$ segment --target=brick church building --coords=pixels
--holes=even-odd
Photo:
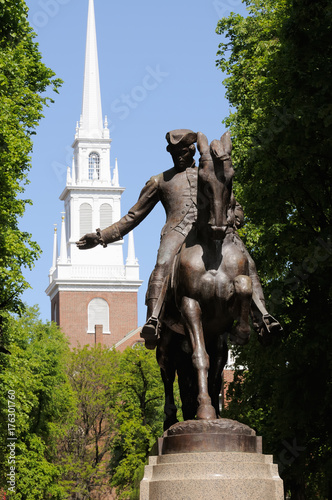
[[[122,349],[140,340],[137,322],[137,293],[142,282],[139,278],[139,266],[135,254],[133,233],[128,234],[128,253],[125,262],[123,254],[123,241],[116,242],[106,248],[99,247],[86,251],[81,251],[76,246],[76,241],[86,233],[95,232],[96,228],[104,228],[121,218],[121,198],[124,188],[120,186],[117,159],[111,169],[111,140],[107,120],[102,114],[94,7],[93,0],[89,1],[82,107],[80,119],[77,123],[73,146],[73,157],[72,166],[68,167],[66,184],[60,196],[64,204],[59,242],[56,228],[54,233],[53,260],[49,275],[49,285],[46,291],[51,301],[51,319],[58,323],[69,339],[72,347],[101,343],[106,346],[115,346]]]

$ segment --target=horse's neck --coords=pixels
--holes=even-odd
[[[202,249],[203,261],[204,261],[206,270],[218,269],[221,264],[222,258],[222,251],[223,241],[219,240],[213,240],[209,234],[207,225],[200,226],[196,223],[190,238],[191,242],[189,243],[200,246]]]

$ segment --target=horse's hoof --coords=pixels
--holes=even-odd
[[[166,418],[165,422],[164,420],[163,430],[166,431],[173,425],[179,422],[177,418],[176,417],[174,418]]]
[[[216,415],[216,413],[214,407],[211,405],[200,405],[197,411],[197,419],[202,420],[213,420],[217,418]]]

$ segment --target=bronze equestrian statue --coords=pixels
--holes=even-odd
[[[169,281],[168,295],[161,318],[161,332],[157,355],[165,387],[165,429],[177,421],[173,395],[174,371],[178,371],[180,389],[184,418],[189,420],[197,416],[198,419],[215,419],[219,413],[219,396],[221,388],[221,377],[228,355],[227,337],[230,333],[239,345],[248,342],[250,332],[249,317],[251,310],[253,291],[248,255],[236,231],[237,222],[235,217],[232,184],[234,172],[230,158],[231,142],[229,134],[225,132],[220,141],[213,141],[210,147],[205,136],[198,132],[197,144],[201,155],[198,176],[198,188],[197,192],[198,208],[197,219],[176,257]],[[181,323],[189,343],[189,348],[171,331],[177,329],[181,333]],[[190,379],[182,368],[184,364],[187,368],[190,364],[186,359],[185,351],[189,352],[192,363]],[[172,322],[176,316],[179,310],[177,326]],[[275,328],[277,322],[271,318]]]
[[[249,314],[251,314],[254,326],[261,338],[274,331],[280,331],[280,325],[265,309],[264,297],[254,263],[236,231],[243,222],[243,209],[236,203],[232,189],[233,170],[231,160],[231,142],[229,133],[224,134],[220,141],[213,141],[210,147],[205,135],[184,129],[170,131],[166,137],[174,165],[171,169],[151,178],[144,187],[137,202],[121,220],[103,230],[83,236],[77,244],[80,249],[88,249],[100,244],[104,246],[120,239],[142,221],[160,200],[166,210],[166,223],[162,231],[156,266],[150,277],[146,300],[148,308],[147,321],[142,330],[142,335],[148,348],[154,348],[158,343],[157,356],[165,386],[165,397],[166,428],[177,420],[173,396],[173,385],[176,369],[179,374],[180,391],[185,419],[196,418],[213,419],[218,413],[222,371],[227,360],[227,335],[238,344],[245,344],[249,339]],[[199,169],[194,165],[195,141],[201,154]],[[197,376],[192,370],[197,369]]]

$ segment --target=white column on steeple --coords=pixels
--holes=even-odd
[[[55,224],[54,231],[53,248],[53,252],[52,269],[54,270],[56,267],[58,257],[58,253],[57,234],[57,224]]]
[[[126,261],[126,276],[127,280],[138,280],[139,278],[139,268],[138,261],[135,256],[134,238],[133,231],[131,231],[128,235],[128,255]]]
[[[128,255],[126,261],[126,265],[137,265],[137,260],[135,256],[134,238],[133,231],[130,231],[128,235]]]
[[[115,165],[113,173],[112,186],[117,187],[119,187],[119,179],[118,164],[117,157],[115,160]]]
[[[72,183],[71,170],[69,166],[67,168],[67,178],[66,182],[67,186],[71,185]]]
[[[85,59],[84,81],[83,92],[82,113],[80,127],[80,135],[91,138],[99,138],[103,137],[103,125],[100,88],[99,73],[97,45],[94,4],[94,0],[89,0],[89,4],[87,28],[86,50]]]
[[[76,183],[76,172],[74,156],[73,155],[72,162],[72,184],[75,185]]]
[[[62,216],[61,233],[60,248],[60,252],[59,261],[57,261],[61,264],[67,264],[67,254],[66,235],[65,221],[65,217],[63,214]]]
[[[53,280],[53,274],[56,269],[57,261],[58,257],[58,253],[57,234],[57,227],[56,223],[54,228],[53,247],[53,254],[52,265],[49,272],[49,282],[51,283]]]

